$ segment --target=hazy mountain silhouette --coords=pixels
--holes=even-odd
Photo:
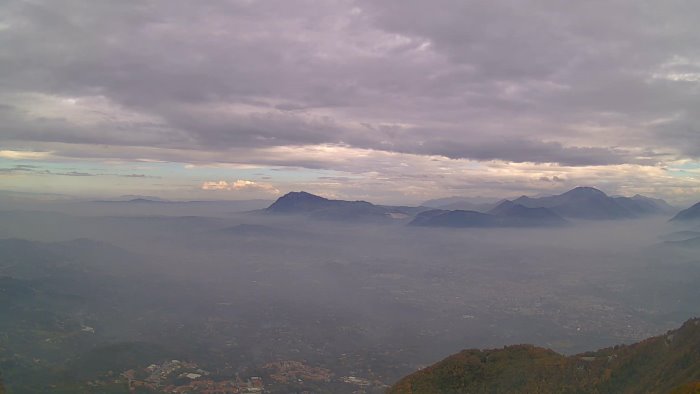
[[[503,225],[517,227],[521,226],[526,227],[550,226],[563,225],[567,224],[567,221],[550,209],[541,207],[535,208],[526,207],[508,200],[507,199],[488,212],[491,214],[500,217]]]
[[[671,221],[687,221],[696,220],[700,219],[700,202],[686,209],[681,211],[672,218]]]
[[[568,222],[547,208],[530,208],[505,200],[487,213],[464,210],[432,210],[420,213],[410,224],[417,226],[467,228],[472,227],[536,227],[564,225]]]
[[[349,221],[357,220],[382,221],[392,221],[414,217],[410,224],[421,226],[456,227],[532,227],[562,225],[567,223],[564,218],[572,218],[598,220],[627,219],[657,214],[669,213],[673,208],[664,201],[637,195],[630,197],[610,197],[600,190],[589,187],[578,187],[562,194],[536,198],[521,196],[513,201],[502,200],[496,204],[467,204],[480,207],[477,209],[429,209],[422,207],[403,207],[376,205],[366,201],[350,201],[329,199],[306,192],[291,192],[279,198],[263,211],[275,214],[299,214],[318,219]],[[446,199],[448,205],[461,203]],[[432,202],[442,202],[440,199]]]
[[[364,201],[333,200],[302,191],[300,192],[291,192],[279,198],[263,211],[274,214],[301,214],[317,219],[349,221],[359,220],[378,221],[392,221],[398,219],[405,219],[425,209],[418,207],[398,207],[377,205]]]
[[[670,215],[678,212],[678,209],[669,204],[664,199],[653,198],[637,194],[631,197],[614,197],[617,202],[620,203],[632,212],[640,215],[659,214],[666,214]]]
[[[563,217],[572,218],[598,220],[604,220],[633,218],[650,215],[667,213],[670,206],[662,200],[653,199],[638,195],[633,197],[610,197],[600,190],[590,187],[578,187],[559,195],[536,198],[524,196],[518,198],[512,202],[531,208],[547,208]]]
[[[460,210],[484,212],[484,214],[505,200],[498,200],[494,198],[478,197],[460,197],[456,196],[454,197],[450,197],[428,200],[422,203],[421,206],[429,207],[434,209],[453,210]]]
[[[452,227],[456,228],[465,227],[498,227],[498,218],[494,215],[474,211],[456,210],[431,210],[425,212],[419,213],[414,220],[410,222],[410,225],[436,227]]]

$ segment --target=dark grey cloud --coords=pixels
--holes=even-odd
[[[654,127],[655,136],[660,142],[666,146],[672,146],[687,155],[693,157],[700,157],[700,114],[687,111],[683,111],[673,118],[658,124]]]
[[[76,149],[59,148],[81,157],[101,153],[77,152],[84,145],[150,147],[155,159],[166,159],[165,150],[191,151],[194,162],[200,152],[222,153],[233,150],[327,144],[384,151],[483,160],[549,163],[576,166],[634,163],[652,164],[674,157],[700,158],[698,135],[700,63],[699,4],[685,1],[631,1],[596,2],[412,0],[364,1],[157,1],[7,1],[0,5],[0,141],[75,144]],[[316,168],[331,164],[303,158],[263,159],[278,165],[307,165]],[[52,100],[78,99],[74,114],[51,108]]]
[[[638,158],[630,158],[630,154],[621,150],[609,148],[575,147],[565,147],[557,142],[545,142],[516,138],[506,138],[499,140],[484,140],[472,143],[455,142],[454,140],[442,139],[429,139],[416,148],[406,149],[406,153],[430,154],[441,155],[452,159],[469,158],[479,160],[498,160],[507,157],[509,161],[520,163],[524,162],[553,163],[570,166],[601,165],[620,164],[628,162],[637,162]]]
[[[14,174],[31,173],[36,172],[38,167],[29,165],[17,165],[9,167],[1,168],[0,169],[0,174]]]
[[[9,167],[0,168],[0,174],[31,174],[48,175],[71,176],[95,176],[96,174],[89,173],[85,172],[75,171],[53,171],[48,169],[44,169],[38,166],[24,165],[17,165]]]

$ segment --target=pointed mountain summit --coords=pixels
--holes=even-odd
[[[294,213],[309,212],[334,205],[332,201],[323,197],[302,191],[298,192],[290,192],[279,198],[265,210],[269,212],[282,213]]]
[[[524,206],[513,202],[513,201],[508,200],[504,200],[487,212],[490,214],[497,215],[499,215],[506,214],[517,207],[524,207]]]
[[[570,190],[562,194],[562,196],[566,196],[570,198],[578,199],[597,198],[603,198],[608,196],[604,192],[594,187],[581,186]]]

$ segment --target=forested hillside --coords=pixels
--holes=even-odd
[[[618,346],[567,357],[546,349],[528,345],[518,345],[490,350],[465,350],[429,367],[414,373],[401,380],[387,392],[395,394],[404,393],[509,393],[515,392],[528,393],[639,393],[643,392],[664,393],[697,393],[700,385],[700,319],[692,319],[685,323],[680,329],[630,345]]]

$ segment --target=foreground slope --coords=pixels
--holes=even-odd
[[[678,329],[631,345],[617,346],[596,351],[567,357],[546,349],[528,345],[518,345],[489,350],[468,349],[449,357],[429,367],[405,377],[389,389],[388,393],[537,393],[666,393],[674,391],[685,393],[697,386],[695,382],[700,381],[700,319],[691,319]]]

